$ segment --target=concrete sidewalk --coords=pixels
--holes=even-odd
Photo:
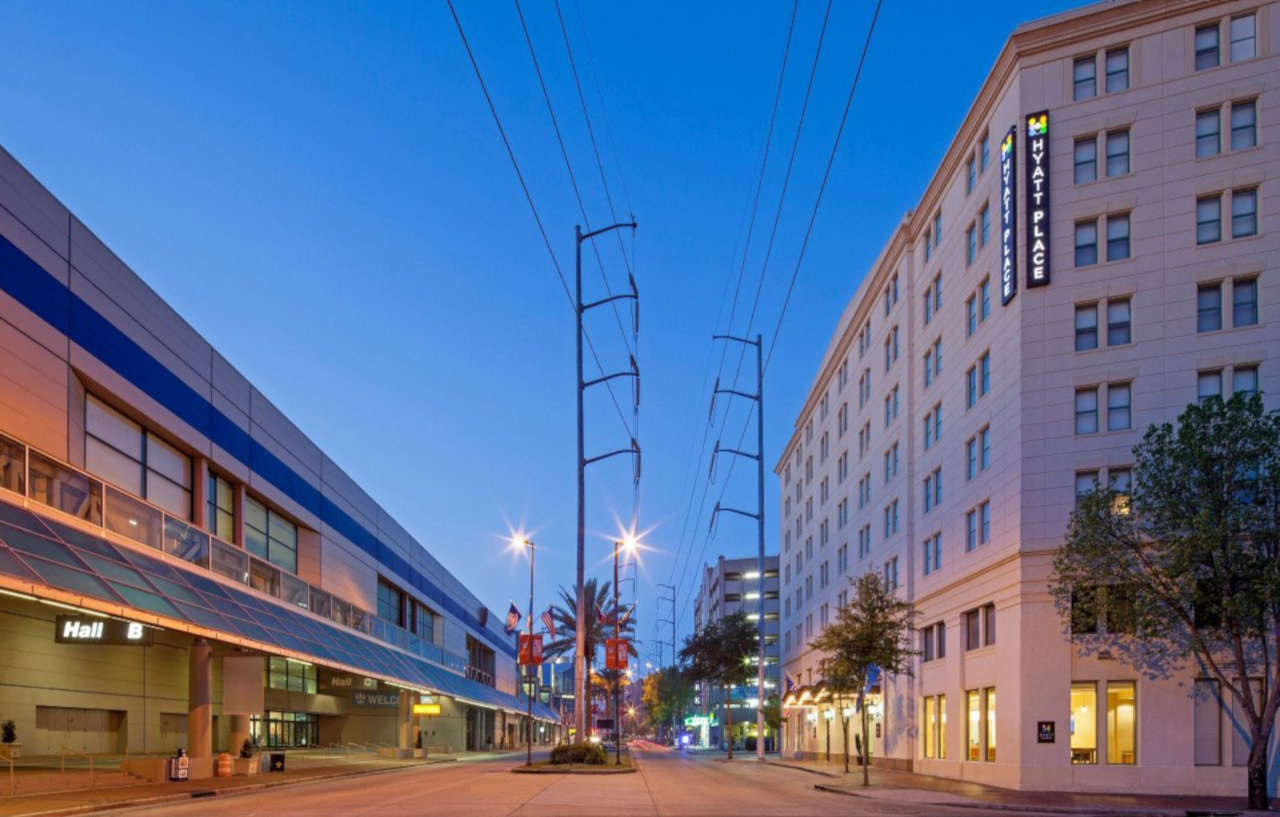
[[[833,758],[833,763],[779,759],[769,758],[771,764],[811,773],[821,777],[814,787],[834,794],[862,797],[875,800],[924,805],[955,806],[996,811],[1033,811],[1047,813],[1126,817],[1149,815],[1182,817],[1189,811],[1221,812],[1264,815],[1273,812],[1251,812],[1246,809],[1247,802],[1243,796],[1239,798],[1097,793],[1024,791],[1005,789],[973,782],[880,768],[873,764],[869,771],[870,786],[862,787],[862,769],[851,762],[850,774],[843,773],[843,759]]]

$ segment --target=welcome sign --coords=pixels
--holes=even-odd
[[[1026,117],[1026,152],[1027,244],[1027,288],[1049,285],[1050,281],[1050,264],[1049,260],[1050,238],[1048,121],[1048,110],[1031,114]]]
[[[1009,129],[1000,147],[1001,189],[1001,287],[1002,305],[1006,305],[1016,296],[1017,286],[1016,254],[1017,250],[1016,233],[1016,200],[1015,185],[1016,163],[1015,145],[1017,128],[1016,124]]]

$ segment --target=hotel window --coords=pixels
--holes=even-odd
[[[1126,298],[1107,301],[1107,341],[1109,346],[1124,345],[1130,343],[1131,335],[1130,300]]]
[[[1202,404],[1212,397],[1222,398],[1222,372],[1218,370],[1199,372],[1197,378],[1197,400]]]
[[[1098,478],[1098,471],[1083,471],[1075,473],[1075,500],[1077,508],[1084,498],[1096,489]]]
[[[977,437],[971,437],[966,443],[966,478],[970,480],[976,478],[978,471],[977,464],[978,460]]]
[[[1113,383],[1107,385],[1107,427],[1109,431],[1126,430],[1131,427],[1131,389],[1128,383],[1117,384]]]
[[[1201,157],[1213,156],[1219,154],[1221,149],[1220,134],[1220,112],[1218,108],[1196,112],[1195,122],[1196,156]]]
[[[970,223],[966,231],[966,265],[971,265],[976,256],[977,247],[976,226]]]
[[[1194,764],[1198,766],[1221,764],[1221,713],[1222,705],[1218,681],[1211,679],[1195,679],[1193,698],[1194,703],[1193,726]]]
[[[969,689],[966,693],[967,701],[967,726],[966,731],[967,759],[971,761],[980,761],[982,756],[981,729],[982,722],[981,713],[981,700],[979,691]]]
[[[177,517],[190,520],[192,512],[192,465],[189,457],[92,395],[86,395],[85,412],[85,469],[108,482],[157,505]]]
[[[1197,289],[1197,332],[1215,331],[1222,328],[1221,291],[1221,283],[1199,285]]]
[[[895,590],[899,587],[898,564],[898,558],[895,556],[884,563],[884,578],[886,587],[890,590]]]
[[[935,313],[939,312],[943,303],[942,297],[941,280],[941,271],[935,275],[933,283],[934,307],[934,311]]]
[[[979,396],[985,396],[990,390],[991,381],[990,362],[990,353],[985,351],[979,359]]]
[[[966,514],[966,552],[975,550],[977,544],[977,516],[976,509],[970,509]]]
[[[1132,681],[1106,681],[1106,702],[1107,764],[1128,765],[1136,765],[1136,683]]]
[[[935,753],[937,721],[936,704],[936,698],[927,695],[924,699],[924,742],[923,752],[925,758],[933,758]]]
[[[987,168],[989,164],[990,153],[989,148],[989,136],[985,132],[980,139],[979,147],[980,161],[980,172],[984,172]]]
[[[207,523],[209,531],[214,535],[228,542],[233,542],[235,529],[234,498],[234,489],[231,482],[210,470],[207,480],[208,491],[207,504]]]
[[[1194,36],[1195,62],[1195,71],[1215,67],[1219,64],[1219,29],[1218,22],[1197,27]]]
[[[1232,285],[1232,322],[1234,327],[1256,325],[1258,321],[1257,284],[1257,278],[1235,279]]]
[[[1106,145],[1107,177],[1113,177],[1128,174],[1130,170],[1130,132],[1126,129],[1108,132],[1106,136]]]
[[[931,320],[933,315],[932,304],[932,294],[931,289],[926,288],[923,295],[924,317],[924,324],[927,326]]]
[[[923,543],[923,566],[924,574],[928,575],[940,568],[941,549],[940,548],[940,533],[936,531],[933,535],[925,539]]]
[[[1254,15],[1250,14],[1230,19],[1230,58],[1232,62],[1253,58],[1256,54],[1255,21]]]
[[[1105,84],[1107,93],[1122,91],[1129,87],[1129,47],[1122,47],[1107,50],[1105,56],[1105,67],[1106,73]]]
[[[1232,238],[1238,238],[1250,236],[1257,234],[1257,189],[1246,189],[1232,191],[1231,198],[1232,224]]]
[[[1094,181],[1097,177],[1097,140],[1095,135],[1083,138],[1076,139],[1074,143],[1074,183],[1079,184]]]
[[[978,505],[978,544],[987,544],[990,540],[990,501],[984,501]]]
[[[990,299],[990,282],[989,278],[984,278],[979,285],[979,317],[980,321],[985,321],[990,315],[991,300]]]
[[[1221,195],[1216,195],[1198,197],[1196,201],[1196,243],[1201,245],[1221,241]]]
[[[932,250],[932,243],[930,237],[930,231],[926,228],[923,237],[923,243],[924,259],[926,263],[930,261]]]
[[[1098,348],[1098,310],[1097,303],[1083,305],[1076,305],[1075,310],[1075,351],[1081,351],[1092,350]]]
[[[378,617],[401,628],[405,627],[405,594],[398,588],[379,577],[377,587],[377,613]]]
[[[1115,495],[1113,502],[1113,510],[1120,515],[1128,515],[1130,508],[1130,499],[1132,487],[1132,471],[1127,468],[1108,468],[1108,487]],[[1109,632],[1119,632],[1119,630],[1109,626]]]
[[[941,694],[937,696],[937,710],[938,714],[937,735],[937,755],[938,759],[946,759],[946,695]],[[940,635],[942,626],[943,625],[939,624]],[[940,651],[939,656],[943,654]]]
[[[967,159],[966,176],[966,194],[972,192],[976,182],[977,171],[976,170],[976,157],[972,155]]]
[[[246,550],[292,573],[297,573],[297,530],[296,526],[251,496],[246,495],[244,499],[244,541]]]
[[[927,388],[932,383],[932,364],[931,360],[932,356],[932,350],[928,350],[924,353],[923,364],[923,368],[924,386]]]
[[[979,445],[979,466],[980,470],[984,471],[990,468],[990,429],[989,426],[980,430],[978,435]]]
[[[977,325],[977,302],[976,295],[971,295],[966,302],[967,316],[966,333],[969,337],[976,331]]]
[[[989,205],[984,205],[979,212],[980,237],[980,246],[985,247],[989,241],[990,233],[990,210]]]
[[[1091,98],[1096,95],[1096,62],[1094,54],[1089,56],[1076,58],[1073,65],[1073,100],[1078,101]]]
[[[1073,765],[1091,765],[1097,763],[1097,715],[1098,711],[1096,682],[1073,682],[1070,689],[1070,760]]]
[[[1128,213],[1122,214],[1108,215],[1106,219],[1107,241],[1106,252],[1108,261],[1124,260],[1130,258],[1130,217]]]
[[[986,712],[986,728],[985,732],[986,744],[986,762],[992,762],[996,761],[996,691],[994,687],[990,687],[984,690],[984,704]]]
[[[941,214],[941,210],[939,210],[934,214],[933,229],[933,245],[935,249],[940,245],[941,234],[942,230]]]
[[[1076,390],[1074,403],[1075,411],[1075,433],[1079,435],[1098,432],[1098,397],[1097,386],[1088,388]]]
[[[1230,110],[1231,134],[1231,147],[1232,151],[1254,147],[1257,143],[1256,138],[1256,99],[1232,103]]]
[[[1097,241],[1097,224],[1096,220],[1076,222],[1074,232],[1074,260],[1076,268],[1096,264],[1098,260]]]
[[[990,646],[996,643],[996,609],[994,603],[989,603],[982,608],[984,646]]]
[[[1258,370],[1256,366],[1235,366],[1232,373],[1232,393],[1255,394],[1258,390]]]

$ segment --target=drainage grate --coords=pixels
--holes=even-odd
[[[194,799],[197,798],[203,798],[216,796],[219,793],[215,790],[198,790],[190,793],[190,797]]]

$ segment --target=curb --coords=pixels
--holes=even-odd
[[[551,767],[530,767],[518,766],[511,769],[511,773],[534,775],[582,775],[587,776],[631,774],[636,773],[639,769],[634,765],[623,768],[611,768],[607,766],[599,769],[577,768],[558,769]]]
[[[769,765],[781,768],[785,768],[834,779],[842,776],[833,773],[778,761],[765,760],[764,762]],[[820,787],[820,784],[815,784],[815,787]]]
[[[422,767],[415,765],[399,767],[348,771],[339,774],[270,783],[258,783],[220,789],[206,789],[194,788],[186,791],[124,800],[108,804],[92,804],[38,811],[21,812],[11,817],[67,817],[85,814],[108,814],[141,807],[213,797],[234,796],[269,789],[275,789],[319,783],[359,776],[398,772]],[[436,765],[432,763],[423,765]]]
[[[986,803],[978,802],[969,803],[957,802],[921,802],[921,806],[944,808],[964,808],[978,810],[1052,814],[1087,815],[1091,817],[1167,817],[1185,814],[1184,809],[1146,810],[1138,808],[1132,809],[1100,809],[1088,806],[1070,807]],[[881,799],[839,787],[821,784],[815,784],[813,789],[825,792],[870,800]]]

